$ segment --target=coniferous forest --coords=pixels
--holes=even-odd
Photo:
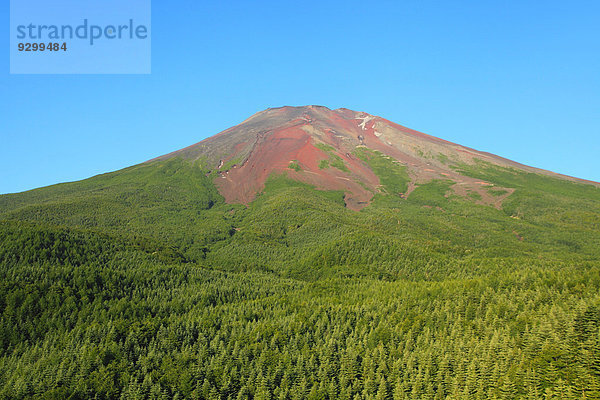
[[[374,168],[383,185],[369,206],[357,212],[344,207],[344,193],[318,190],[280,175],[270,177],[263,192],[250,205],[226,204],[213,183],[213,176],[199,164],[175,158],[143,164],[78,182],[57,185],[0,198],[0,399],[395,399],[600,399],[600,188],[482,163],[453,166],[464,174],[515,190],[498,208],[479,204],[474,198],[454,195],[451,181],[435,180],[418,186],[406,199],[395,194],[408,177],[392,165]]]

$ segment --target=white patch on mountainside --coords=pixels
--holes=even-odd
[[[370,115],[367,115],[363,117],[356,117],[356,119],[358,119],[362,121],[359,125],[360,126],[362,130],[366,130],[366,123],[367,123],[375,118],[374,117]]]

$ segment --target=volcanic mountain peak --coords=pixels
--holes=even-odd
[[[451,166],[475,163],[477,159],[502,167],[507,167],[569,179],[574,179],[523,165],[491,154],[482,152],[437,138],[367,113],[341,108],[333,110],[323,106],[311,106],[270,108],[255,114],[241,123],[201,142],[158,158],[163,159],[177,156],[203,162],[208,169],[216,172],[215,184],[228,202],[250,202],[264,187],[265,182],[272,173],[286,173],[290,178],[310,184],[319,189],[344,191],[346,205],[354,210],[366,206],[377,192],[385,191],[405,197],[419,184],[437,179],[453,181],[452,190],[458,195],[471,197],[479,203],[500,207],[503,200],[514,191],[510,188],[493,188],[491,183],[463,175]],[[406,181],[392,189],[382,184],[381,169],[395,175],[395,181]]]

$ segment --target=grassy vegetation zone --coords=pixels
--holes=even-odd
[[[379,178],[384,191],[388,194],[398,195],[406,192],[408,183],[410,180],[405,166],[400,165],[388,157],[377,151],[371,150],[365,147],[359,147],[355,149],[354,154],[368,165]]]
[[[468,197],[472,199],[477,201],[482,200],[482,195],[476,192],[469,192],[468,195]],[[506,191],[505,192],[506,194]]]
[[[500,189],[496,189],[493,187],[488,187],[487,189],[488,193],[489,193],[494,196],[499,197],[503,196],[509,192],[506,190]]]
[[[334,153],[335,149],[331,146],[323,143],[317,143],[315,146],[321,150],[328,154],[329,159],[321,160],[319,166],[320,169],[324,169],[329,168],[329,166],[333,167],[345,172],[349,172],[349,170],[341,157]]]
[[[315,146],[316,147],[321,150],[327,153],[330,153],[334,151],[336,149],[332,146],[324,143],[316,143]]]
[[[536,241],[560,247],[565,245],[582,250],[589,254],[597,252],[592,247],[600,245],[596,239],[592,239],[600,228],[600,188],[593,186],[507,168],[499,167],[480,161],[473,165],[462,165],[456,168],[466,175],[482,179],[506,188],[514,188],[515,192],[504,201],[502,207],[506,214],[527,222],[535,229]],[[590,246],[583,244],[580,238],[586,235],[591,235],[589,240],[585,240]]]
[[[302,169],[296,160],[292,160],[294,161],[291,161],[288,167],[289,168],[295,170],[297,172],[301,171]]]
[[[408,202],[415,204],[418,204],[441,207],[448,206],[449,202],[448,195],[450,191],[450,187],[456,182],[449,180],[433,180],[425,184],[419,184],[408,197]],[[463,203],[458,197],[456,203]]]
[[[468,174],[516,190],[503,211],[451,195],[451,181],[437,180],[418,186],[405,200],[384,184],[392,167],[386,158],[371,152],[364,154],[366,164],[375,160],[385,192],[378,193],[371,205],[358,212],[345,209],[343,192],[322,191],[280,175],[270,177],[263,192],[248,206],[225,204],[204,170],[181,159],[142,165],[85,180],[0,198],[0,399],[43,398],[102,399],[177,398],[230,399],[507,398],[600,398],[600,200],[595,189],[477,164]]]
[[[437,159],[437,160],[446,165],[448,165],[452,162],[451,161],[446,154],[438,153],[436,157]]]
[[[336,155],[332,155],[331,158],[330,163],[331,167],[333,167],[345,172],[349,172],[349,170],[345,164],[342,158]]]
[[[86,230],[108,235],[128,243],[148,242],[171,250],[188,262],[201,262],[214,269],[272,271],[282,276],[306,279],[315,279],[336,274],[385,277],[389,279],[444,279],[450,277],[473,276],[471,258],[506,257],[538,257],[562,260],[597,260],[600,246],[598,202],[584,203],[557,221],[556,209],[570,203],[559,196],[560,203],[533,218],[511,218],[507,212],[479,205],[449,194],[450,181],[434,181],[418,186],[407,199],[381,193],[376,195],[372,205],[357,213],[344,209],[343,192],[320,191],[282,176],[273,177],[268,181],[264,192],[248,207],[224,204],[207,176],[190,163],[175,161],[168,164],[143,165],[137,168],[62,186],[64,194],[49,198],[45,191],[56,191],[56,186],[25,193],[24,198],[37,194],[35,199],[0,213],[2,219]],[[177,191],[178,196],[167,196],[157,188]],[[81,191],[72,194],[70,186],[81,186]],[[200,184],[213,187],[206,191],[197,188]],[[404,255],[417,254],[406,263]],[[131,197],[131,191],[136,194],[135,200],[122,201]],[[357,237],[369,237],[362,245]],[[90,189],[91,182],[96,181],[96,189]],[[204,207],[193,207],[200,202]]]
[[[0,196],[0,219],[25,221],[108,232],[114,236],[124,236],[159,242],[179,248],[186,258],[194,260],[203,256],[207,245],[229,237],[232,233],[230,210],[240,207],[226,205],[212,182],[213,178],[198,166],[183,160],[174,159],[166,161],[142,164],[109,174],[101,175],[82,181],[51,186],[15,195]]]
[[[235,165],[239,165],[242,161],[242,158],[240,157],[236,157],[224,163],[220,170],[223,171],[227,171],[234,167]]]

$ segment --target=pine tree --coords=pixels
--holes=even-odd
[[[389,399],[389,390],[388,385],[383,375],[382,375],[380,379],[379,386],[376,395],[376,400],[385,400]]]
[[[257,385],[255,394],[254,398],[257,400],[271,400],[272,398],[271,392],[270,385],[267,378],[262,375],[260,372],[257,378]]]

